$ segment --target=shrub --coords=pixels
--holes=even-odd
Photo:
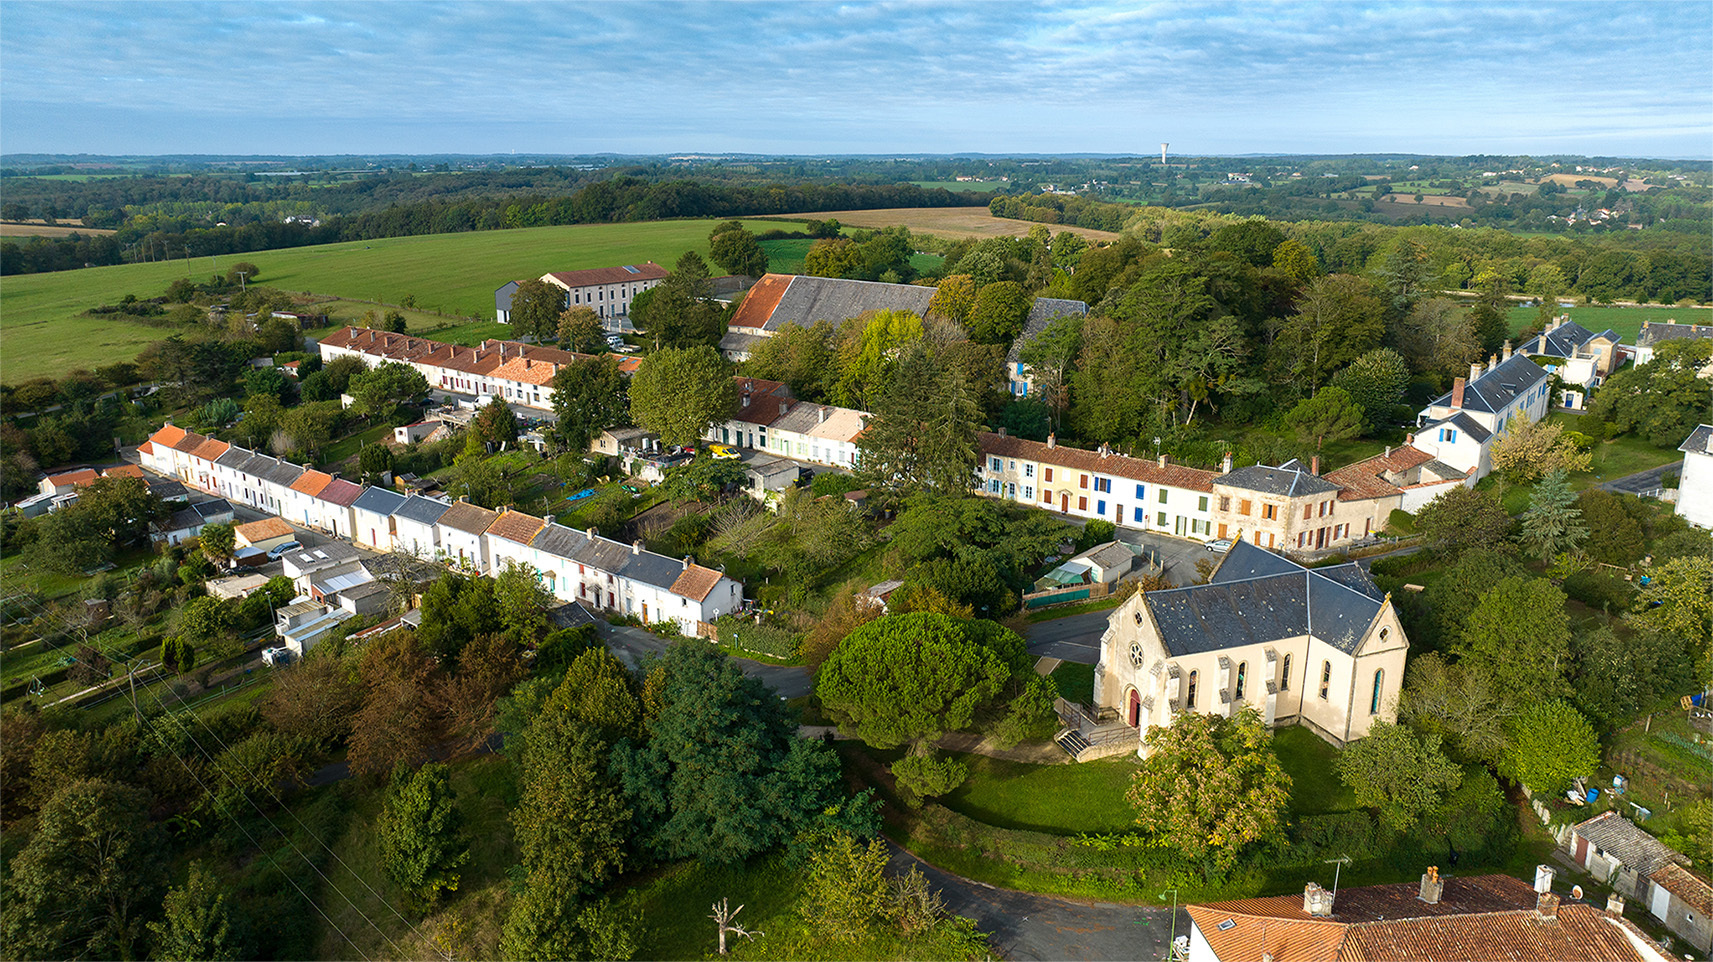
[[[718,636],[721,643],[732,648],[759,653],[780,659],[791,659],[797,654],[799,635],[784,628],[734,617],[727,617],[719,620],[717,624]]]
[[[1630,584],[1611,576],[1594,571],[1582,571],[1571,575],[1564,580],[1563,589],[1566,595],[1592,608],[1602,610],[1609,613],[1627,611],[1633,603],[1635,590]]]

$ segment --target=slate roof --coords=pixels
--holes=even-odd
[[[1208,584],[1145,593],[1143,600],[1159,629],[1162,642],[1173,657],[1311,635],[1346,653],[1353,653],[1382,606],[1384,597],[1358,574],[1338,569],[1357,567],[1353,564],[1331,569],[1308,569],[1244,542],[1236,542]]]
[[[1133,564],[1135,555],[1124,542],[1114,541],[1088,549],[1070,558],[1068,562],[1086,561],[1108,570],[1120,567],[1128,568]]]
[[[290,552],[284,558],[300,569],[314,565],[331,564],[356,559],[362,556],[356,548],[343,541],[329,541],[319,545]]]
[[[615,573],[634,581],[638,581],[664,589],[670,589],[684,572],[684,564],[680,561],[646,551],[632,552],[628,560]]]
[[[434,525],[446,512],[450,506],[447,502],[418,495],[411,495],[393,512],[394,516],[426,526]]]
[[[1473,438],[1478,443],[1483,443],[1492,436],[1490,431],[1463,411],[1459,411],[1449,417],[1437,420],[1423,426],[1422,431],[1443,425],[1451,425],[1461,430]]]
[[[477,535],[485,533],[499,515],[495,512],[468,502],[455,502],[441,515],[437,522],[441,526]]]
[[[210,501],[195,503],[174,512],[165,520],[151,526],[156,531],[167,532],[199,527],[223,516],[229,518],[233,516],[232,505],[223,499],[214,499]]]
[[[586,532],[555,523],[551,523],[544,526],[534,537],[530,544],[537,549],[560,558],[574,559],[576,551],[585,545],[589,539]]]
[[[1713,454],[1713,425],[1699,425],[1677,450],[1681,452],[1699,454]]]
[[[1524,343],[1520,349],[1520,353],[1565,358],[1571,358],[1582,345],[1597,336],[1574,321],[1566,321],[1550,331],[1546,331]]]
[[[252,458],[252,452],[233,445],[214,462],[219,466],[232,469],[237,469]]]
[[[407,500],[405,496],[385,488],[369,487],[351,504],[353,508],[384,516],[389,516],[396,512]]]
[[[1042,443],[1007,435],[1003,436],[987,432],[977,432],[978,446],[983,457],[1017,458],[1036,462],[1046,466],[1074,470],[1210,493],[1213,482],[1219,477],[1216,473],[1169,463],[1162,467],[1155,461],[1130,457],[1115,453],[1103,456],[1099,452]],[[1056,480],[1053,485],[1063,485],[1063,480]]]
[[[572,560],[609,573],[620,573],[632,552],[632,548],[600,537],[595,537],[576,550]]]
[[[719,571],[691,563],[684,568],[668,589],[674,594],[700,602],[704,601],[723,576]]]
[[[1713,338],[1713,325],[1703,325],[1644,322],[1642,329],[1638,336],[1637,343],[1639,347],[1652,347],[1664,341],[1691,338]]]
[[[188,501],[188,491],[183,484],[175,480],[152,477],[145,477],[145,482],[150,492],[163,501]]]
[[[1291,497],[1298,497],[1337,492],[1340,486],[1311,473],[1298,461],[1293,459],[1277,467],[1258,465],[1237,469],[1214,480],[1215,484],[1253,492]]]
[[[363,494],[364,488],[348,480],[336,478],[325,487],[315,496],[320,500],[344,507],[349,507]]]
[[[932,287],[796,275],[764,275],[750,291],[731,320],[729,327],[745,327],[773,332],[787,324],[795,323],[807,327],[820,320],[838,322],[877,310],[909,310],[919,315],[925,313],[936,290]]]
[[[1461,409],[1488,413],[1498,413],[1528,390],[1549,379],[1551,375],[1527,356],[1522,354],[1514,354],[1511,358],[1500,363],[1466,385]],[[1451,406],[1450,392],[1432,401],[1432,406]]]
[[[1593,845],[1615,857],[1627,867],[1645,876],[1650,876],[1658,869],[1686,858],[1614,811],[1609,811],[1574,825],[1574,831]]]
[[[1086,316],[1089,310],[1088,305],[1079,300],[1056,298],[1035,298],[1022,332],[1013,342],[1007,355],[1007,361],[1013,363],[1020,361],[1020,353],[1024,345],[1045,330],[1054,319],[1064,316]]]
[[[271,463],[260,476],[266,481],[283,486],[288,487],[296,481],[306,470],[302,467],[283,460],[268,459]]]
[[[719,343],[719,349],[724,352],[739,353],[750,353],[757,344],[765,339],[765,335],[746,333],[739,331],[728,331],[721,339]]]

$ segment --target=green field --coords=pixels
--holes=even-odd
[[[1673,307],[1584,307],[1558,308],[1558,313],[1569,315],[1572,321],[1595,333],[1609,328],[1619,335],[1624,343],[1634,345],[1643,321],[1662,323],[1673,317],[1680,324],[1713,324],[1713,309],[1703,309]],[[1513,307],[1510,314],[1512,332],[1520,331],[1534,323],[1537,316],[1537,307]]]
[[[912,183],[925,189],[939,188],[955,192],[995,192],[1005,189],[1009,183],[1005,181],[913,181]]]
[[[816,241],[812,239],[779,239],[759,242],[768,259],[768,269],[770,273],[791,274],[801,273],[807,253]]]
[[[716,220],[682,220],[639,223],[564,226],[395,238],[221,256],[225,268],[241,259],[257,264],[261,283],[277,288],[393,304],[410,293],[423,310],[487,320],[493,318],[493,291],[510,280],[548,272],[654,261],[669,268],[687,249],[708,255],[707,235]],[[6,277],[0,284],[0,380],[8,383],[131,359],[143,345],[166,337],[172,331],[78,316],[93,306],[116,302],[128,292],[143,297],[159,295],[177,276],[213,274],[216,264],[209,258],[196,258],[187,266],[184,261],[87,268],[81,270]],[[745,221],[750,230],[799,229],[797,222]]]

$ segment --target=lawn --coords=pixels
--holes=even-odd
[[[1358,807],[1353,794],[1338,777],[1332,766],[1338,750],[1304,727],[1292,726],[1275,730],[1273,738],[1274,751],[1285,771],[1292,778],[1291,809],[1295,815],[1310,815],[1352,810]]]
[[[1122,604],[1125,598],[1114,596],[1110,596],[1099,600],[1059,607],[1053,607],[1028,613],[1025,617],[1029,623],[1038,623],[1095,611],[1110,609]]]
[[[1086,704],[1093,704],[1094,665],[1071,662],[1063,662],[1052,671],[1051,676],[1058,688],[1060,695],[1070,701]]]
[[[1662,324],[1668,319],[1674,319],[1680,324],[1713,324],[1713,309],[1672,307],[1605,307],[1583,306],[1558,309],[1557,313],[1566,314],[1579,325],[1595,333],[1609,328],[1619,335],[1624,343],[1634,345],[1644,320]],[[1512,332],[1518,332],[1535,323],[1537,316],[1537,307],[1513,307],[1509,316]]]
[[[812,239],[778,239],[758,242],[768,258],[768,271],[772,273],[787,274],[799,274],[803,272],[804,263],[807,253],[816,241]]]
[[[1066,835],[1125,832],[1132,827],[1132,814],[1124,796],[1139,760],[1129,755],[1076,764],[1034,765],[976,755],[950,754],[969,765],[970,779],[940,801],[948,808],[988,824],[1006,828]]]
[[[704,219],[617,224],[579,225],[390,238],[222,256],[224,268],[242,259],[258,265],[258,283],[285,289],[396,305],[408,293],[425,311],[482,319],[494,316],[493,291],[508,281],[554,271],[654,261],[669,267],[688,249],[708,255],[707,232],[720,221]],[[79,317],[92,306],[116,302],[128,293],[147,298],[162,293],[174,278],[215,273],[213,258],[122,265],[7,277],[0,291],[0,330],[7,344],[0,378],[5,384],[131,358],[145,344],[168,336],[164,329]],[[745,220],[750,230],[799,229],[801,224]]]

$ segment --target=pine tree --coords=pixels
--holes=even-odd
[[[1575,551],[1590,532],[1581,524],[1582,512],[1576,505],[1576,497],[1569,487],[1566,470],[1559,468],[1548,473],[1535,488],[1529,510],[1523,515],[1521,537],[1527,546],[1549,561],[1556,555]]]

